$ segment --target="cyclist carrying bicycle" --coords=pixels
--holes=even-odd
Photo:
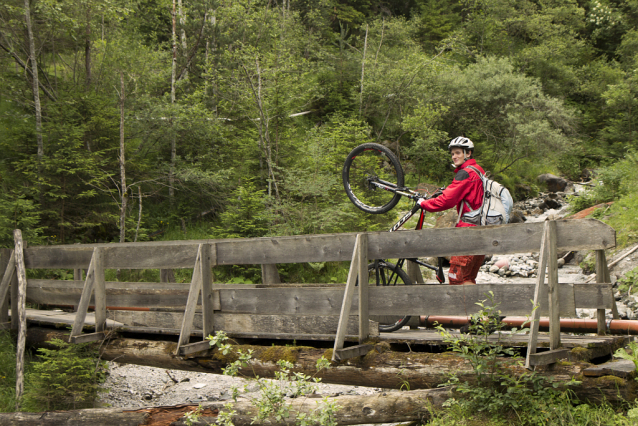
[[[455,169],[455,176],[451,184],[442,191],[441,195],[435,198],[425,199],[419,199],[417,202],[421,208],[429,212],[437,212],[447,210],[456,206],[459,219],[455,227],[466,227],[477,226],[462,221],[462,215],[482,207],[484,193],[482,181],[479,175],[468,166],[472,166],[484,174],[484,170],[471,158],[474,151],[474,145],[469,138],[460,136],[453,139],[448,146]],[[484,255],[474,255],[470,256],[452,256],[450,260],[449,281],[450,285],[463,285],[476,284],[476,277],[485,257]]]

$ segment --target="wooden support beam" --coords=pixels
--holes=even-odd
[[[611,283],[609,272],[607,265],[605,250],[596,250],[596,283]],[[605,308],[597,309],[597,314],[596,314],[598,325],[598,334],[602,335],[606,334],[606,319]],[[612,315],[613,319],[619,319],[619,316],[615,300],[615,298],[612,305]]]
[[[550,349],[558,349],[560,346],[560,316],[559,293],[557,254],[557,236],[556,221],[549,221],[547,238],[548,250],[547,254],[548,258],[548,284],[550,331]]]
[[[79,304],[70,336],[73,337],[80,335],[82,332],[93,289],[95,282],[95,270],[96,262],[100,262],[96,258],[96,252],[100,252],[97,247],[94,249],[90,264],[86,274],[86,278]]]
[[[12,302],[10,307],[11,309],[11,329],[17,332],[19,328],[19,323],[18,302],[18,280],[17,273],[13,273],[10,284],[10,299]],[[14,300],[17,303],[13,303]],[[27,290],[28,292],[28,285]]]
[[[99,332],[91,333],[86,333],[69,337],[69,342],[77,344],[90,342],[101,341],[106,338],[106,334],[103,330]]]
[[[163,283],[174,283],[175,281],[175,277],[174,273],[172,269],[160,269],[160,282]]]
[[[565,359],[569,359],[571,351],[568,349],[554,349],[556,350],[551,350],[533,354],[529,357],[531,366],[536,366],[547,365],[555,363],[560,360]]]
[[[210,342],[209,340],[202,341],[193,343],[180,346],[179,351],[180,356],[190,355],[191,354],[209,350],[211,349]]]
[[[79,268],[75,268],[74,271],[74,280],[83,280],[83,269]]]
[[[189,294],[184,313],[180,335],[177,346],[175,350],[175,355],[179,355],[180,346],[188,344],[189,342],[195,314],[196,305],[202,286],[202,270],[201,265],[202,249],[202,245],[200,244],[197,252]]]
[[[346,330],[346,326],[350,313],[351,306],[358,275],[361,250],[361,235],[357,235],[352,256],[352,259],[348,276],[345,290],[341,307],[340,316],[336,334],[332,360],[336,360],[335,355],[339,349],[343,349]]]
[[[359,252],[359,257],[357,267],[358,283],[359,307],[358,311],[359,315],[359,342],[360,344],[367,340],[370,334],[369,325],[369,294],[368,271],[368,261],[367,256],[368,240],[366,234],[361,234]]]
[[[351,260],[356,234],[323,234],[247,239],[185,241],[57,246],[32,247],[24,251],[26,268],[86,268],[90,261],[93,248],[99,246],[105,249],[104,267],[128,269],[190,268],[201,243],[218,243],[218,265],[295,263]],[[368,233],[368,259],[426,257],[473,254],[483,254],[487,250],[494,255],[536,251],[540,245],[543,229],[543,223],[525,223],[490,227],[428,229],[397,232],[378,232]],[[605,249],[615,246],[615,231],[607,225],[594,219],[557,221],[557,250]],[[422,244],[425,239],[429,244]]]
[[[268,285],[281,283],[280,277],[277,268],[277,264],[262,264],[261,267],[262,280],[262,284]]]
[[[205,337],[214,334],[214,309],[213,286],[213,281],[212,268],[215,264],[217,256],[216,244],[203,244],[201,250],[200,261],[202,288],[201,300],[203,317],[203,333]]]
[[[107,313],[106,315],[106,298],[105,281],[103,263],[103,249],[98,247],[95,249],[94,282],[95,310],[96,332],[101,332],[105,331]]]
[[[422,273],[418,264],[414,262],[408,260],[406,263],[406,272],[411,280],[413,284],[424,284],[425,282]]]
[[[360,356],[365,356],[374,346],[370,344],[358,344],[360,345],[353,346],[346,348],[340,349],[334,352],[333,360],[338,361],[343,361],[352,358]]]
[[[19,317],[16,362],[16,411],[19,410],[24,388],[24,356],[26,341],[26,330],[27,326],[26,319],[26,295],[27,285],[26,270],[24,262],[23,249],[23,243],[21,230],[15,228],[14,233],[15,250],[14,248],[15,257],[16,273],[18,284],[17,299],[12,299],[12,305],[15,300]]]
[[[547,238],[549,227],[549,222],[545,221],[543,237],[541,243],[539,257],[539,263],[537,273],[537,282],[534,290],[533,309],[530,320],[531,320],[529,337],[525,367],[529,369],[531,366],[530,360],[532,355],[536,353],[538,333],[539,329],[540,311],[541,300],[548,300],[547,290],[544,284],[547,265],[548,253],[548,243]]]
[[[0,322],[8,322],[8,305],[10,284],[16,273],[15,255],[15,251],[12,249],[7,257],[5,252],[2,257],[2,269],[4,272],[0,286]]]

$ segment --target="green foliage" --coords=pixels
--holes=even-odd
[[[50,349],[42,348],[38,350],[39,359],[31,365],[31,370],[25,377],[25,389],[22,406],[26,411],[63,410],[93,407],[96,396],[105,377],[105,371],[103,362],[99,361],[95,350],[90,344],[69,344],[59,339],[55,339],[50,342],[56,349]]]
[[[224,212],[220,214],[220,225],[213,227],[212,231],[214,238],[223,238],[260,237],[268,234],[271,214],[268,204],[268,198],[264,190],[257,190],[252,181],[247,181],[239,185],[234,193],[231,201]]]
[[[633,362],[638,372],[638,343],[634,342],[629,342],[628,346],[629,350],[628,352],[626,348],[620,348],[614,353],[614,357],[615,357],[631,361]]]
[[[4,331],[0,333],[0,412],[13,412],[15,408],[16,359],[16,348],[9,332]]]
[[[292,371],[294,365],[288,360],[278,360],[279,371],[275,372],[275,380],[256,379],[252,382],[260,389],[258,395],[251,398],[251,402],[258,410],[252,422],[293,422],[297,425],[308,426],[317,424],[331,426],[336,426],[337,422],[334,416],[340,407],[334,402],[325,397],[312,413],[297,413],[292,410],[291,398],[305,397],[316,392],[318,383],[322,379]],[[224,355],[234,352],[238,358],[223,370],[224,375],[237,376],[242,368],[248,368],[252,359],[252,349],[245,352],[240,350],[234,351],[233,347],[227,342],[228,338],[224,332],[218,332],[213,336],[207,337],[211,345]],[[227,404],[225,409],[219,414],[218,424],[231,426],[233,413],[232,404]],[[316,363],[317,374],[330,367],[330,361],[322,357]],[[239,394],[239,389],[233,386],[232,392],[235,402]],[[244,385],[245,391],[250,385]]]
[[[562,405],[571,403],[569,391],[559,391],[557,384],[533,372],[526,372],[517,376],[512,375],[507,366],[508,362],[523,363],[519,360],[509,361],[502,357],[513,357],[517,355],[514,349],[506,347],[500,343],[500,333],[497,342],[490,341],[488,337],[492,332],[500,330],[503,326],[499,318],[500,312],[494,304],[494,295],[490,292],[485,300],[476,303],[481,310],[471,317],[469,334],[453,335],[440,325],[438,329],[445,342],[450,344],[452,350],[471,364],[477,383],[470,383],[453,374],[445,385],[452,385],[462,398],[447,401],[446,406],[458,406],[457,410],[464,413],[486,412],[493,416],[500,417],[515,414],[521,425],[555,424],[556,416],[551,408],[555,404]],[[525,333],[528,329],[513,329],[512,334]]]
[[[638,267],[637,267],[625,273],[623,277],[618,280],[618,290],[621,292],[626,292],[632,290],[638,291]]]

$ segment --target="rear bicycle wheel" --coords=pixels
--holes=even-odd
[[[404,186],[404,174],[398,159],[387,147],[374,143],[365,143],[354,148],[347,157],[342,172],[342,177],[345,191],[350,200],[359,208],[367,213],[378,214],[385,213],[392,209],[399,202],[401,195],[383,189],[374,184],[380,184],[388,188],[399,188]]]
[[[412,285],[412,281],[402,269],[391,263],[383,261],[379,261],[368,265],[368,281],[369,285],[385,286],[406,285]],[[379,316],[374,318],[379,321],[379,330],[383,332],[392,332],[400,329],[408,323],[410,316]]]

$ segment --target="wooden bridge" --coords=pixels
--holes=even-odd
[[[431,229],[412,231],[314,235],[269,238],[23,247],[18,230],[15,250],[2,249],[0,267],[5,271],[0,286],[0,322],[15,329],[29,316],[31,323],[71,326],[70,342],[102,341],[108,331],[152,335],[178,336],[173,355],[183,358],[210,348],[203,337],[221,330],[236,338],[255,339],[310,340],[334,342],[333,360],[341,360],[366,354],[371,346],[364,343],[372,337],[394,343],[437,344],[438,336],[425,330],[413,330],[379,335],[375,317],[405,315],[471,315],[479,309],[475,303],[491,291],[503,315],[529,316],[536,320],[541,315],[550,317],[550,334],[538,340],[538,321],[534,321],[528,337],[511,342],[512,346],[528,346],[527,366],[552,363],[564,355],[563,348],[592,345],[593,340],[612,351],[622,338],[605,336],[605,311],[609,309],[617,317],[604,250],[615,246],[615,231],[598,220],[584,219],[458,229]],[[527,284],[492,284],[469,286],[426,285],[418,269],[410,267],[408,272],[414,282],[425,285],[379,287],[366,285],[367,279],[356,280],[367,276],[368,259],[407,258],[478,254],[506,254],[540,252],[538,279]],[[352,261],[347,284],[278,284],[277,263]],[[592,284],[558,283],[557,251],[596,250],[597,280]],[[122,282],[104,282],[104,269],[193,269],[191,284]],[[237,285],[214,283],[213,274],[216,265],[262,264],[263,285]],[[560,334],[560,318],[575,317],[576,308],[598,309],[598,337],[567,337]],[[74,269],[76,280],[48,280],[26,279],[26,269]],[[73,307],[75,312],[25,310],[25,301],[42,306]],[[538,345],[550,347],[550,351],[535,353]],[[346,341],[357,341],[360,345],[348,346]],[[86,270],[86,278],[82,280],[81,270]],[[533,311],[532,299],[539,308]],[[11,322],[8,315],[10,298]]]

